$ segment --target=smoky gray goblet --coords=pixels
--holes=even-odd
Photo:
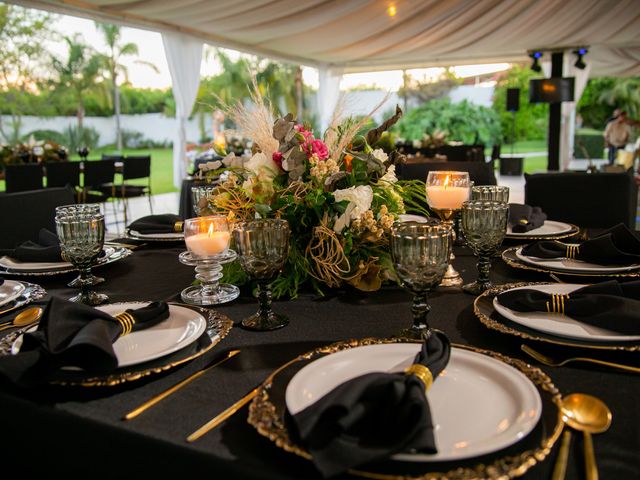
[[[495,256],[506,234],[508,218],[508,203],[493,201],[474,200],[464,203],[461,212],[461,228],[467,244],[478,258],[477,268],[478,272],[477,280],[463,286],[463,291],[477,296],[492,286],[489,277],[491,258]]]
[[[429,334],[429,328],[427,318],[430,308],[428,300],[428,292],[440,284],[448,267],[452,244],[452,230],[450,224],[426,224],[414,222],[395,223],[392,227],[390,241],[391,251],[394,268],[402,287],[409,291],[413,296],[413,303],[411,309],[413,316],[413,325],[409,328],[401,331],[398,336],[419,339]]]
[[[288,256],[290,231],[288,221],[280,219],[261,219],[236,224],[233,231],[233,235],[240,264],[249,277],[257,281],[258,291],[259,310],[253,315],[242,320],[241,325],[248,330],[265,331],[281,328],[287,325],[289,321],[285,316],[272,312],[272,295],[270,285],[277,276]]]
[[[90,289],[94,282],[91,272],[91,267],[102,251],[104,243],[105,228],[104,215],[94,208],[89,208],[85,205],[71,205],[56,209],[55,221],[57,233],[61,247],[62,256],[79,270],[80,274],[77,282],[81,290],[80,294],[70,298],[71,301],[91,305],[98,305],[107,301],[108,297],[104,294],[100,294]]]
[[[471,187],[471,196],[470,200],[499,201],[497,202],[508,203],[509,201],[509,194],[510,192],[509,187],[505,186],[489,185],[481,185]]]

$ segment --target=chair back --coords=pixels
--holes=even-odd
[[[50,188],[26,192],[8,193],[0,196],[0,224],[4,226],[3,233],[0,237],[0,248],[12,248],[25,241],[30,240],[37,241],[40,228],[46,228],[55,232],[55,207],[75,203],[75,193],[68,187],[61,188]]]
[[[635,230],[638,188],[631,173],[548,172],[550,173],[525,174],[525,203],[532,206],[539,206],[547,215],[550,220],[572,223],[585,228],[608,228],[621,222]]]
[[[143,178],[150,177],[151,171],[151,156],[127,156],[123,161],[122,175],[124,180]]]
[[[68,185],[72,187],[80,186],[80,162],[64,161],[66,162],[50,162],[45,164],[47,183],[47,188],[56,187],[63,187]]]
[[[83,184],[85,188],[95,188],[108,183],[112,183],[114,181],[115,169],[115,160],[95,160],[93,161],[87,161],[83,163],[84,180]]]
[[[405,180],[411,180],[416,179],[425,181],[429,171],[440,171],[444,170],[459,171],[465,171],[469,173],[469,179],[477,185],[497,185],[497,179],[490,163],[462,161],[458,162],[448,161],[443,162],[435,162],[413,163],[400,164],[398,167],[398,178]]]
[[[26,164],[5,165],[5,179],[6,185],[5,189],[7,193],[12,193],[33,190],[38,190],[43,188],[43,169],[42,164],[36,163],[32,163]]]

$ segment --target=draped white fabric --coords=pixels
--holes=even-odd
[[[575,157],[575,150],[580,147],[575,144],[575,133],[577,104],[583,93],[589,78],[591,67],[588,63],[585,69],[579,69],[574,66],[575,58],[566,54],[564,55],[563,77],[575,77],[574,96],[576,102],[562,102],[561,123],[560,152],[560,164],[561,170],[567,169],[572,158]]]
[[[129,25],[164,31],[179,31],[202,39],[212,44],[315,67],[326,65],[344,68],[344,72],[399,69],[425,66],[499,62],[527,61],[528,50],[588,46],[591,52],[584,60],[592,63],[592,75],[631,75],[640,73],[640,0],[397,0],[393,2],[377,0],[278,0],[147,0],[141,1],[119,0],[11,0],[17,3]],[[396,14],[390,17],[387,10],[391,2],[396,6]]]
[[[191,113],[198,92],[203,45],[202,41],[189,36],[172,32],[162,34],[163,43],[168,65],[172,80],[172,89],[176,105],[176,133],[173,146],[173,163],[174,185],[180,189],[182,179],[186,177],[187,170],[186,143],[186,132],[185,127],[186,121]]]
[[[319,68],[319,87],[317,96],[320,127],[321,132],[325,132],[330,123],[340,95],[340,84],[342,77],[342,69],[326,67]]]

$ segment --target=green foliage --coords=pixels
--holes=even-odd
[[[515,65],[498,80],[494,94],[493,105],[494,110],[499,114],[502,128],[502,135],[506,143],[512,143],[519,140],[537,140],[546,138],[548,127],[548,104],[533,104],[529,102],[529,81],[534,78],[538,78],[542,75],[531,70],[528,65]],[[520,88],[520,107],[515,116],[515,138],[512,138],[513,120],[513,113],[506,111],[506,96],[508,88]]]
[[[603,93],[612,89],[618,79],[610,77],[601,77],[589,79],[582,96],[577,106],[577,112],[582,118],[583,126],[603,129],[607,119],[611,117],[615,106],[606,103],[600,100]]]
[[[23,141],[28,141],[32,136],[35,141],[52,141],[58,144],[66,146],[67,138],[64,134],[53,130],[39,129],[41,130],[35,130],[29,133],[23,137]]]
[[[92,127],[87,127],[79,128],[75,126],[70,126],[65,129],[64,134],[66,142],[64,143],[68,148],[70,152],[75,152],[80,147],[86,146],[90,149],[95,149],[98,144],[100,135],[96,129]]]
[[[169,100],[173,101],[173,95],[171,89],[149,89],[135,88],[129,85],[122,85],[120,89],[121,113],[126,114],[160,113],[164,111]],[[110,115],[112,112],[104,112],[103,115]]]
[[[501,141],[500,119],[494,110],[465,101],[453,104],[449,98],[442,98],[427,102],[419,107],[411,110],[399,121],[394,130],[399,136],[408,140],[420,140],[425,133],[431,133],[436,130],[445,130],[449,132],[449,140],[463,142],[467,144],[481,143],[487,145],[492,145]]]
[[[462,84],[462,79],[456,77],[454,73],[448,68],[434,81],[421,81],[414,78],[409,74],[405,72],[403,75],[403,85],[398,92],[399,97],[408,100],[417,100],[420,104],[428,101],[445,97],[454,87]]]
[[[586,158],[596,159],[603,158],[603,154],[605,146],[604,143],[604,138],[602,132],[590,132],[583,130],[579,130],[575,136],[575,150],[574,154],[575,158],[583,159]]]

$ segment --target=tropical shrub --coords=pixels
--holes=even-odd
[[[92,127],[84,127],[80,129],[76,126],[68,126],[64,131],[66,142],[65,142],[70,152],[75,152],[80,147],[86,147],[90,149],[95,149],[98,145],[100,135],[96,129]]]

